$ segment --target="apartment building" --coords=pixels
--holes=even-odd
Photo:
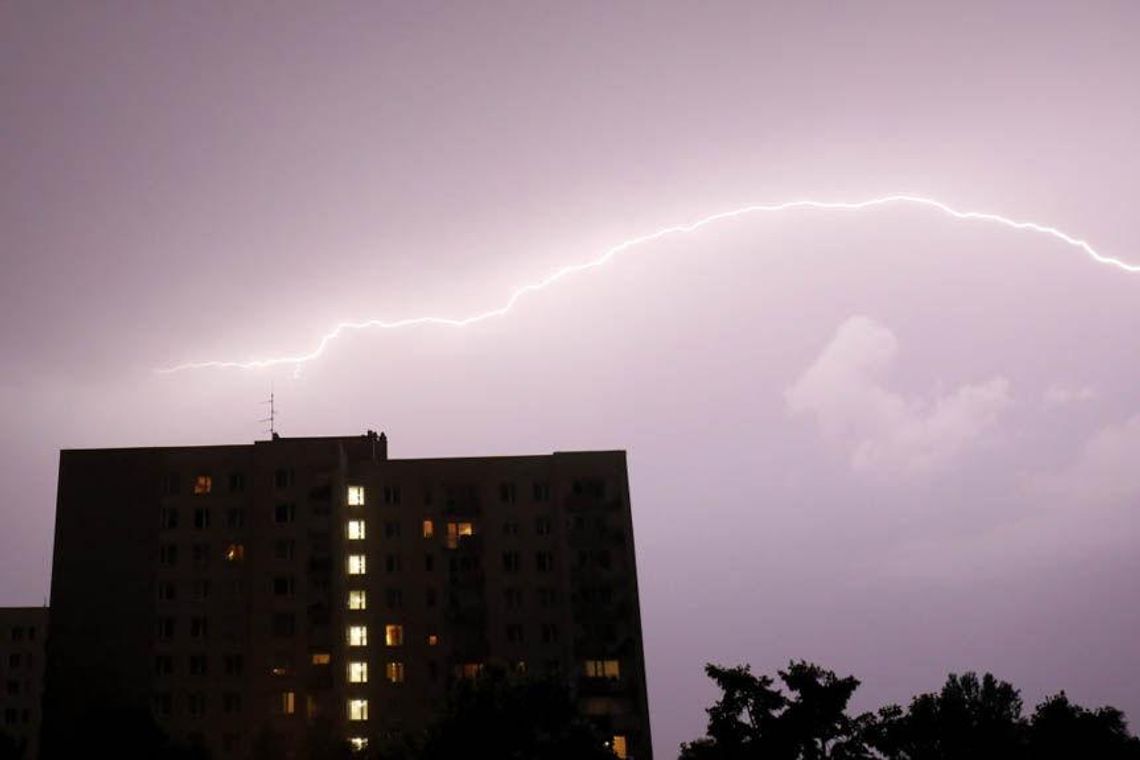
[[[19,607],[15,608],[0,608],[0,736],[17,752],[17,756],[29,760],[36,757],[41,718],[41,701],[44,665],[44,643],[48,620],[48,609],[41,607]]]
[[[557,674],[572,686],[581,712],[600,726],[618,757],[650,758],[651,750],[631,514],[624,451],[436,459],[389,459],[386,436],[371,431],[361,437],[275,438],[246,445],[83,450],[61,452],[44,709],[44,757],[65,744],[70,726],[91,725],[92,715],[150,715],[169,735],[206,746],[216,758],[246,758],[259,746],[276,746],[283,755],[301,757],[318,729],[363,748],[392,733],[424,726],[431,719],[456,679],[476,678],[488,667]]]

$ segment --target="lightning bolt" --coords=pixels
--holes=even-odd
[[[889,205],[911,205],[933,209],[958,220],[986,222],[1021,231],[1028,231],[1049,236],[1083,252],[1094,261],[1130,273],[1140,272],[1140,265],[1102,254],[1086,241],[1072,236],[1054,227],[1031,221],[1016,220],[995,213],[959,210],[933,198],[912,195],[896,194],[860,201],[821,201],[805,199],[772,204],[755,204],[715,213],[686,224],[667,226],[650,233],[622,241],[590,260],[561,267],[541,279],[515,288],[501,306],[461,317],[422,316],[393,320],[373,319],[356,322],[341,322],[322,336],[313,350],[301,354],[240,361],[210,361],[192,362],[155,370],[165,374],[201,369],[254,369],[287,365],[297,369],[323,355],[331,343],[346,332],[377,328],[390,330],[427,325],[465,327],[490,319],[507,315],[524,296],[544,290],[570,275],[601,267],[628,250],[668,237],[692,233],[715,223],[755,214],[780,212],[804,209],[858,211]]]

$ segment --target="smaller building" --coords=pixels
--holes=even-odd
[[[44,643],[48,621],[48,607],[18,607],[14,608],[0,608],[0,734],[14,741],[23,758],[30,760],[38,756],[38,740],[41,718],[41,701],[44,667]]]

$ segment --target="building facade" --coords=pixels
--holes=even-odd
[[[366,746],[391,733],[422,727],[431,719],[455,679],[475,678],[487,667],[559,674],[572,685],[580,711],[603,729],[618,757],[650,758],[651,751],[630,503],[624,451],[582,452],[535,456],[389,460],[386,437],[371,432],[357,437],[279,438],[250,445],[67,451],[61,452],[42,741],[48,758],[71,727],[99,722],[92,715],[150,714],[170,736],[205,745],[216,758],[245,758],[257,749],[300,757],[318,734]]]
[[[16,748],[18,757],[30,759],[38,756],[37,746],[41,720],[41,701],[44,665],[44,643],[48,620],[48,608],[21,607],[17,608],[0,608],[0,734]]]

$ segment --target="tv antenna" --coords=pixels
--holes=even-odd
[[[268,404],[270,408],[269,417],[261,419],[260,422],[269,422],[269,427],[268,431],[271,435],[271,438],[275,440],[278,436],[275,425],[276,416],[275,411],[275,396],[272,384],[270,398],[262,403]]]

